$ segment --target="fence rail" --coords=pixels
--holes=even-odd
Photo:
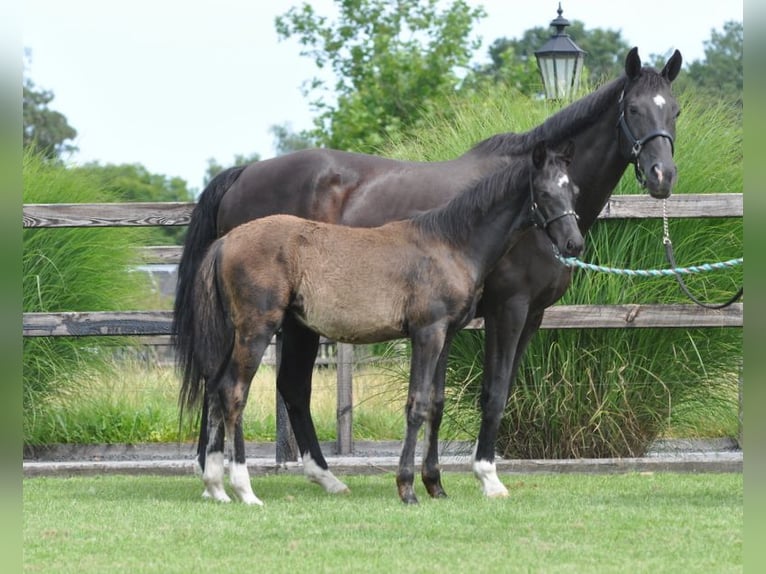
[[[188,225],[194,203],[174,202],[136,203],[58,204],[27,204],[23,206],[23,227],[28,228],[44,227],[49,228],[75,227],[172,226]],[[741,193],[675,194],[666,200],[670,217],[679,218],[741,217],[743,213],[743,198]],[[658,218],[662,216],[662,202],[640,195],[622,195],[611,197],[600,214],[599,219]]]
[[[736,303],[724,309],[712,310],[690,304],[640,305],[557,305],[546,309],[541,329],[613,328],[699,328],[716,327],[737,328],[743,326],[743,303]],[[178,202],[160,203],[42,204],[23,205],[23,228],[31,228],[162,226],[188,225],[194,204]],[[147,311],[109,312],[92,311],[88,312],[23,313],[23,336],[28,337],[53,336],[140,336],[155,344],[169,343],[173,314],[169,311]],[[666,200],[667,215],[671,218],[727,218],[743,216],[743,193],[710,193],[675,195]],[[352,345],[338,345],[338,428],[337,451],[341,454],[351,453],[351,367]],[[598,219],[649,219],[663,217],[663,203],[643,195],[612,196],[600,214]],[[278,460],[296,460],[297,451],[287,424],[283,405],[278,404]],[[143,248],[144,261],[154,263],[178,263],[182,248],[173,246]],[[471,321],[467,328],[483,329],[483,319]]]

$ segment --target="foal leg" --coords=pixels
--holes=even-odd
[[[412,337],[412,356],[408,397],[406,407],[406,431],[396,479],[400,499],[407,504],[418,504],[414,490],[414,463],[418,432],[429,413],[432,386],[437,363],[445,341],[446,330],[445,326],[432,326],[414,333]]]
[[[247,402],[251,381],[258,367],[275,329],[269,329],[251,338],[237,333],[235,337],[235,344],[230,365],[231,377],[226,379],[234,384],[221,388],[224,417],[226,431],[230,438],[230,481],[236,497],[244,503],[262,505],[262,501],[253,492],[246,463],[246,458],[242,419],[243,412]]]
[[[433,383],[430,409],[425,431],[426,454],[423,460],[422,473],[422,480],[430,496],[434,498],[448,497],[441,483],[441,476],[438,457],[439,439],[439,431],[443,415],[444,403],[444,395],[447,363],[450,347],[450,342],[446,342],[436,366]]]
[[[320,447],[310,410],[310,403],[312,387],[312,374],[319,343],[319,335],[299,324],[295,318],[288,314],[283,321],[282,355],[277,378],[277,387],[285,403],[289,417],[303,461],[304,473],[307,479],[320,485],[328,493],[346,493],[350,490],[344,483],[337,479],[329,469]]]
[[[224,473],[224,456],[223,452],[224,442],[224,426],[219,395],[216,391],[207,394],[208,413],[207,422],[207,443],[205,447],[205,456],[200,458],[204,461],[201,466],[203,470],[202,478],[205,485],[203,496],[221,502],[231,502],[225,491],[223,483]]]

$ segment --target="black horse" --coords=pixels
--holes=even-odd
[[[213,240],[246,221],[280,213],[351,226],[370,227],[396,220],[442,205],[483,177],[525,157],[537,141],[544,140],[555,146],[574,139],[576,150],[568,173],[581,192],[575,205],[583,235],[591,227],[628,165],[633,164],[638,178],[653,198],[669,197],[677,177],[673,157],[675,122],[680,110],[670,88],[682,65],[682,55],[676,50],[661,71],[642,66],[636,47],[626,57],[623,75],[563,109],[527,133],[499,133],[479,143],[462,156],[448,162],[416,163],[332,150],[306,150],[226,170],[213,179],[201,195],[192,215],[179,268],[174,314],[174,330],[178,364],[183,371],[194,362],[194,322],[193,285],[204,254]],[[520,361],[547,308],[561,297],[570,283],[571,270],[558,261],[544,232],[529,231],[487,276],[476,315],[484,317],[486,347],[481,400],[482,420],[472,466],[487,496],[507,496],[508,491],[498,478],[493,457],[498,429]],[[288,313],[282,324],[282,356],[276,384],[285,402],[301,455],[330,474],[319,446],[310,412],[311,376],[320,337]],[[435,416],[426,424],[430,440],[437,440],[441,416]],[[346,487],[336,479],[323,484],[328,491],[342,491]],[[200,424],[200,449],[207,443],[207,424]]]

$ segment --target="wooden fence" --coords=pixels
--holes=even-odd
[[[743,327],[743,303],[737,303],[720,310],[705,309],[690,303],[666,305],[637,304],[607,305],[557,305],[546,309],[541,329],[590,328],[662,328]],[[29,204],[23,206],[23,228],[33,228],[151,226],[179,226],[188,224],[194,203],[169,203],[46,204]],[[85,336],[126,335],[146,337],[167,337],[171,334],[172,312],[166,311],[104,312],[95,310],[89,312],[23,313],[23,333],[25,337],[48,336]],[[741,193],[672,195],[667,201],[667,213],[670,218],[726,218],[743,216],[743,197]],[[337,453],[346,455],[352,451],[352,409],[351,380],[353,349],[351,345],[339,344],[338,348]],[[612,196],[600,215],[599,219],[642,219],[662,217],[662,203],[644,195]],[[290,432],[284,407],[278,399],[277,414],[278,424],[277,461],[296,460],[298,452]],[[181,247],[151,247],[145,249],[145,262],[150,263],[178,263],[181,253]],[[483,328],[483,321],[477,318],[467,328]]]

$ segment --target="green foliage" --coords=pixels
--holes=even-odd
[[[742,354],[742,331],[737,329],[577,330],[538,331],[525,355],[501,430],[499,449],[506,455],[523,458],[636,455],[669,426],[676,413],[695,403],[728,414],[721,426],[732,434],[736,433],[736,381]],[[455,157],[480,140],[500,131],[526,131],[553,113],[548,102],[536,101],[499,85],[462,99],[456,99],[432,118],[428,129],[392,143],[391,154],[402,158],[433,161]],[[679,99],[681,107],[675,157],[680,173],[675,193],[742,192],[742,129],[737,107],[686,91]],[[608,266],[645,269],[665,267],[661,221],[599,221],[586,237],[585,261]],[[615,276],[577,270],[571,287],[560,302],[570,304],[688,303],[672,278],[648,278]],[[670,227],[678,264],[684,266],[739,257],[743,251],[742,220],[711,219],[671,220]],[[449,365],[447,415],[455,429],[477,430],[479,422],[477,408],[483,361],[483,334],[463,333],[455,343]],[[686,283],[702,300],[725,301],[742,283],[742,267],[729,271],[690,276]],[[629,168],[615,193],[641,193]]]
[[[65,116],[59,112],[48,107],[54,98],[52,91],[38,89],[31,80],[26,78],[23,85],[23,141],[24,149],[33,146],[48,159],[59,158],[62,154],[74,151],[78,148],[67,141],[76,138],[77,133],[75,129],[70,126]]]
[[[471,74],[465,80],[464,87],[473,86],[487,80],[503,83],[527,95],[541,94],[543,90],[538,67],[534,53],[549,39],[553,32],[553,28],[535,27],[525,31],[521,38],[498,38],[490,46],[488,52],[490,63],[474,67]],[[622,70],[624,56],[630,48],[619,31],[598,28],[587,30],[583,22],[574,19],[566,31],[579,47],[586,52],[583,76],[583,82],[597,83],[605,79],[616,77]]]
[[[282,38],[297,37],[305,48],[300,54],[313,58],[319,69],[329,66],[336,77],[334,93],[338,101],[333,105],[325,99],[326,83],[316,78],[304,88],[308,96],[314,94],[312,104],[319,113],[308,139],[328,147],[368,152],[378,149],[389,136],[418,124],[422,117],[458,85],[457,69],[467,66],[476,44],[470,38],[472,23],[485,14],[481,8],[470,8],[464,0],[454,0],[442,11],[437,0],[403,3],[391,3],[384,0],[338,0],[338,20],[330,23],[327,17],[317,14],[309,3],[292,9],[276,19],[277,33]]]
[[[705,59],[701,61],[694,61],[688,67],[688,77],[694,87],[715,97],[724,97],[735,100],[741,105],[743,86],[743,22],[730,21],[725,23],[721,32],[712,29],[710,40],[705,42]]]
[[[415,510],[399,502],[391,473],[343,476],[351,495],[329,495],[303,477],[282,470],[252,477],[254,492],[266,503],[262,509],[235,503],[223,506],[201,498],[202,484],[198,476],[99,476],[60,478],[26,478],[23,483],[23,571],[88,574],[105,572],[180,573],[204,571],[213,563],[222,572],[361,572],[372,574],[427,572],[644,572],[725,573],[742,571],[743,527],[743,473],[704,474],[666,473],[591,475],[564,473],[508,476],[511,499],[486,501],[471,473],[446,472],[444,479],[450,498],[436,501],[424,498]]]
[[[260,161],[260,156],[257,152],[250,155],[236,154],[234,155],[233,162],[228,166],[221,165],[215,158],[208,158],[208,165],[203,182],[205,186],[219,173],[231,166],[245,165],[254,162]]]
[[[129,272],[129,266],[137,260],[136,242],[130,229],[89,229],[67,228],[63,229],[25,229],[23,234],[22,271],[24,312],[38,312],[116,310],[142,307],[141,294],[149,292],[143,274]],[[25,430],[33,421],[48,399],[58,394],[70,392],[77,377],[90,370],[101,370],[104,357],[118,341],[103,338],[36,337],[23,339],[23,374]],[[99,202],[109,199],[100,189],[96,180],[83,172],[66,169],[62,166],[46,160],[30,149],[25,153],[23,167],[24,203]]]

